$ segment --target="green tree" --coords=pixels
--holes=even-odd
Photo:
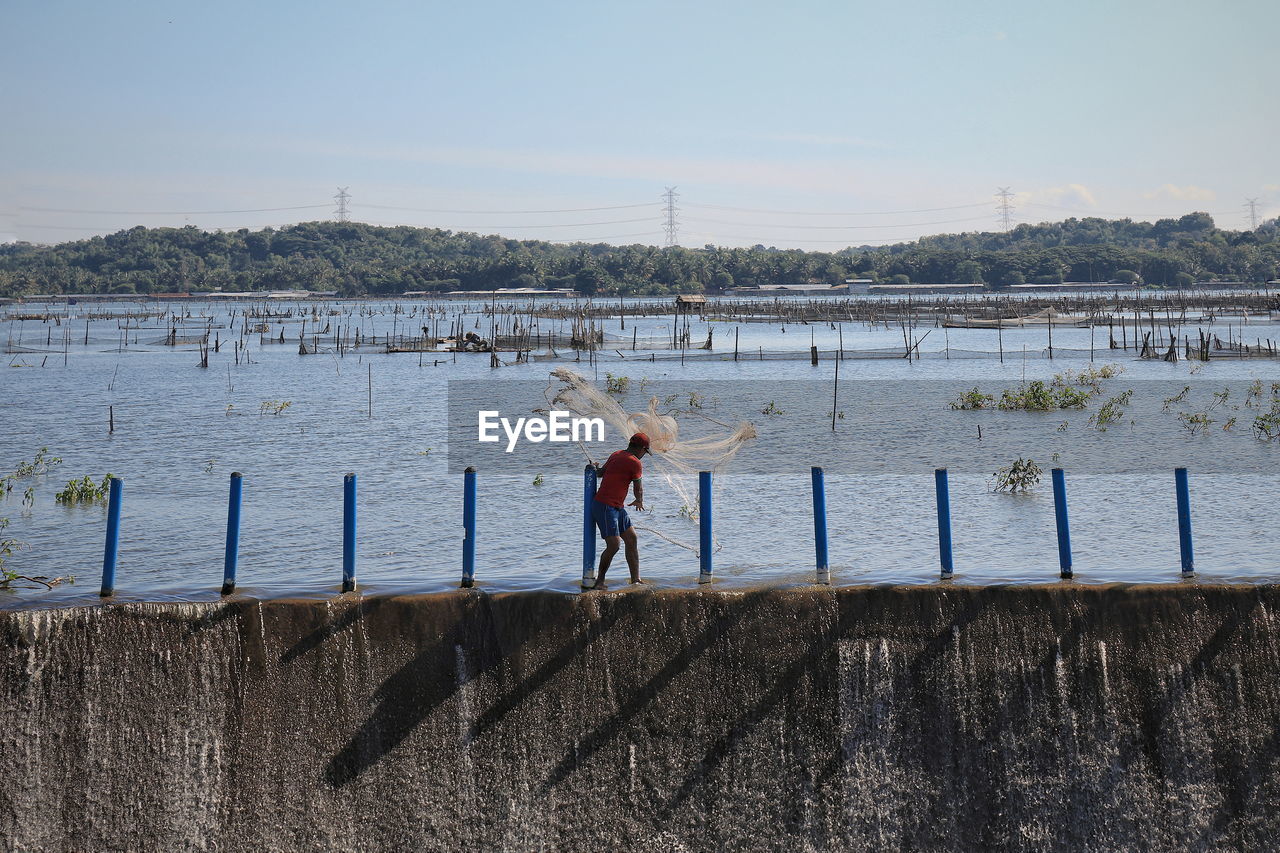
[[[982,266],[974,260],[965,260],[956,265],[954,275],[954,280],[959,283],[967,283],[974,284],[983,282]]]

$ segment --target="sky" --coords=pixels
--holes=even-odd
[[[570,242],[667,243],[667,188],[673,188],[678,244],[823,249],[911,240],[925,234],[1000,230],[997,191],[1007,187],[1014,223],[1092,216],[1146,220],[1206,210],[1224,228],[1249,228],[1251,198],[1259,221],[1280,215],[1280,101],[1271,89],[1280,9],[1275,0],[1119,0],[1046,3],[945,0],[550,2],[183,0],[0,0],[6,43],[0,65],[0,241],[55,243],[140,225],[233,229],[337,218],[335,195],[345,186],[351,220]]]

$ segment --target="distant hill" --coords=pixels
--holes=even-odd
[[[985,282],[997,287],[1027,281],[1104,281],[1139,276],[1147,283],[1170,286],[1211,278],[1261,282],[1280,276],[1280,230],[1275,219],[1252,231],[1220,231],[1206,212],[1151,223],[1091,218],[1018,226],[1010,231],[937,235],[886,247],[853,247],[834,253],[783,250],[760,245],[750,248],[659,248],[645,245],[557,244],[426,228],[372,226],[360,223],[314,222],[258,231],[209,232],[194,228],[133,228],[113,234],[49,246],[24,243],[0,245],[0,296],[34,293],[140,293],[303,288],[351,296],[508,287],[571,287],[585,294],[694,292],[773,283],[824,282],[836,284],[851,276],[915,282]]]

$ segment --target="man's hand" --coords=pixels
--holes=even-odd
[[[643,512],[645,509],[642,498],[638,497],[628,505],[637,509],[637,511]]]

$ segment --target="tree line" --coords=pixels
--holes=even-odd
[[[583,294],[657,294],[720,291],[732,286],[805,283],[841,284],[847,277],[914,283],[981,282],[996,288],[1027,282],[1138,280],[1157,286],[1179,286],[1207,280],[1267,281],[1280,277],[1280,220],[1270,220],[1252,231],[1219,230],[1207,213],[1193,213],[1152,223],[1092,218],[1019,226],[1009,231],[938,235],[885,247],[855,246],[832,253],[758,246],[744,248],[552,243],[427,228],[373,226],[354,222],[309,222],[277,229],[206,231],[196,228],[132,228],[109,235],[51,245],[20,242],[0,246],[0,296],[46,293],[161,293],[287,289],[334,291],[343,296],[397,295],[407,291],[442,292],[516,287],[571,288]]]

